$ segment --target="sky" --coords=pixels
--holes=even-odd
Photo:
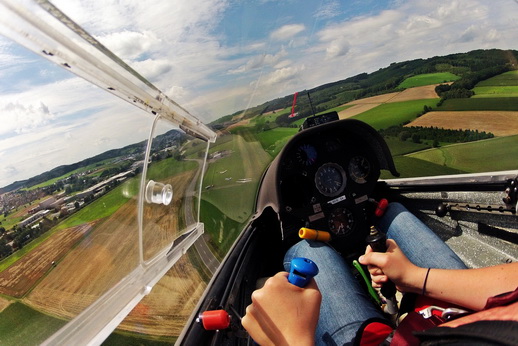
[[[56,6],[175,101],[205,122],[299,91],[366,72],[371,72],[395,62],[488,48],[518,49],[518,2],[514,0],[312,0],[211,0],[123,0],[53,0]],[[152,117],[47,61],[6,38],[0,37],[0,188],[17,180],[26,179],[62,164],[69,164],[105,151],[147,138],[151,129]]]

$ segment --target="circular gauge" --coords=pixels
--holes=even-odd
[[[345,189],[346,183],[346,176],[344,171],[342,167],[337,164],[333,163],[327,163],[319,167],[315,175],[315,181],[316,187],[321,194],[325,196],[331,197],[336,196],[341,193]]]
[[[297,160],[297,161],[306,166],[310,166],[314,164],[316,162],[317,156],[317,151],[315,147],[311,145],[307,144],[302,144],[296,151],[295,156]]]
[[[330,231],[337,236],[343,236],[348,235],[352,231],[354,223],[354,218],[352,212],[345,208],[335,208],[329,215],[328,222]]]
[[[363,156],[359,155],[353,157],[350,161],[348,166],[348,170],[349,174],[353,181],[359,184],[363,184],[367,182],[366,178],[367,178],[371,170],[371,165],[367,158]]]

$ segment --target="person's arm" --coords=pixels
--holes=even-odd
[[[280,272],[266,281],[264,287],[253,292],[252,297],[252,304],[247,307],[246,314],[242,319],[242,324],[254,341],[263,346],[270,345],[314,345],[314,337],[320,309],[321,295],[313,278],[305,288],[301,288],[288,282],[288,273]]]
[[[488,298],[503,293],[515,290],[518,286],[518,263],[511,263],[486,268],[457,270],[437,269],[431,269],[426,280],[425,295],[478,311],[484,307]],[[393,240],[387,240],[388,249],[386,253],[376,253],[368,246],[365,255],[360,257],[359,262],[368,266],[374,285],[379,288],[389,277],[401,292],[422,293],[428,268],[420,268],[411,263],[402,252]]]

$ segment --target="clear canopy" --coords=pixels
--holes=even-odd
[[[264,170],[309,116],[335,111],[340,118],[360,118],[378,130],[387,141],[401,177],[459,174],[518,169],[518,46],[517,2],[512,0],[400,1],[147,1],[18,1],[0,0],[0,158],[0,332],[0,340],[8,344],[39,344],[61,329],[49,342],[102,342],[115,328],[130,333],[112,338],[175,340],[237,237],[253,215],[256,193]],[[12,316],[26,316],[22,324],[9,325]],[[384,179],[394,178],[387,172],[382,173]]]

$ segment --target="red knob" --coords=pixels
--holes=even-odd
[[[214,310],[210,311],[206,311],[200,314],[197,320],[202,323],[205,330],[220,330],[228,328],[230,324],[230,317],[228,313],[224,310]]]
[[[383,198],[379,201],[375,211],[375,216],[379,218],[379,217],[383,216],[388,206],[388,200]]]

